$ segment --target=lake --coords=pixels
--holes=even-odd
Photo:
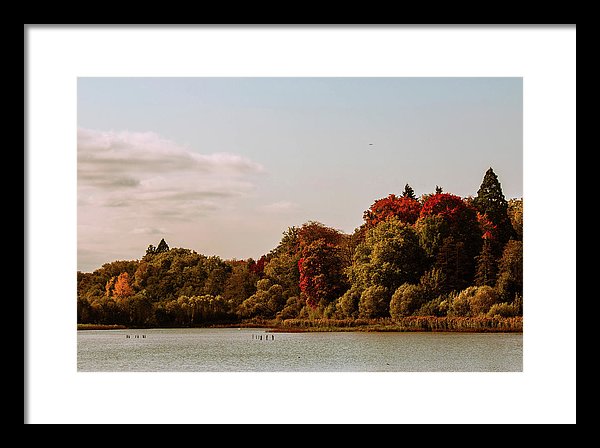
[[[184,371],[205,372],[226,371],[241,372],[258,371],[281,372],[352,372],[413,371],[426,372],[441,371],[445,372],[462,371],[474,372],[523,371],[523,338],[521,333],[458,333],[338,332],[270,333],[263,329],[240,329],[234,328],[202,329],[95,330],[77,331],[77,371],[161,371],[180,372]]]

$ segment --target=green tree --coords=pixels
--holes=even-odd
[[[404,188],[404,190],[402,194],[402,197],[406,197],[415,200],[417,199],[414,192],[413,188],[407,183]]]
[[[261,279],[257,284],[257,289],[256,293],[243,302],[238,309],[238,313],[241,317],[246,318],[258,317],[265,318],[272,318],[285,307],[286,301],[283,295],[283,288],[279,285],[271,285],[268,279]]]
[[[256,292],[256,283],[258,280],[258,276],[249,270],[247,261],[231,261],[227,263],[231,269],[231,273],[227,278],[223,290],[223,298],[235,307],[239,306],[244,301]]]
[[[434,267],[439,270],[445,279],[444,288],[444,292],[448,292],[454,290],[461,290],[470,284],[473,278],[474,260],[469,253],[464,242],[450,236],[445,238],[437,254]]]
[[[499,269],[498,278],[496,283],[496,287],[504,302],[510,302],[514,300],[516,296],[523,297],[523,244],[521,241],[511,240],[506,245],[499,263]]]
[[[300,294],[300,290],[299,286],[300,276],[298,265],[300,258],[300,254],[290,253],[287,251],[281,251],[280,253],[269,260],[264,269],[265,275],[275,283],[279,284],[283,287],[286,297],[299,296]]]
[[[402,317],[411,315],[421,307],[426,301],[426,296],[423,286],[405,283],[396,289],[391,298],[389,311],[392,318],[396,319]]]
[[[481,185],[476,196],[473,200],[473,205],[481,214],[486,216],[496,227],[497,239],[501,247],[510,239],[513,234],[511,224],[508,215],[508,203],[505,198],[498,178],[491,167],[490,167],[485,174]]]
[[[417,222],[415,228],[417,230],[419,238],[419,243],[429,258],[432,259],[436,256],[445,238],[450,235],[450,227],[444,217],[435,215],[421,217]]]
[[[475,284],[478,286],[494,286],[497,276],[497,260],[494,253],[493,244],[490,240],[486,239],[484,242],[480,255],[476,257],[477,267],[476,265]]]
[[[359,313],[359,305],[361,297],[360,291],[354,288],[349,288],[338,300],[337,304],[337,308],[342,316],[346,318],[357,318]]]
[[[169,251],[169,247],[167,243],[166,243],[164,239],[161,239],[161,240],[156,248],[154,252],[156,253],[160,253],[164,252]]]
[[[361,291],[372,286],[381,286],[393,292],[400,285],[407,282],[417,282],[424,270],[425,264],[425,253],[419,244],[419,240],[416,231],[412,226],[395,219],[391,219],[380,223],[366,232],[364,242],[358,245],[354,257],[353,265],[349,270],[349,275],[353,286]]]
[[[446,193],[437,193],[426,198],[423,204],[420,217],[416,225],[421,246],[427,252],[430,265],[441,270],[446,280],[445,292],[458,289],[462,289],[472,282],[475,271],[475,257],[479,254],[482,244],[482,230],[479,223],[476,210],[460,197]]]
[[[384,286],[374,285],[364,290],[359,301],[359,316],[366,318],[370,318],[385,317],[389,316],[389,309],[390,295],[388,291]]]
[[[290,319],[297,318],[305,305],[305,301],[297,296],[293,296],[288,298],[282,310],[275,316],[279,319]]]
[[[425,299],[429,301],[438,297],[443,294],[446,290],[446,276],[442,270],[436,268],[432,268],[424,273],[421,277],[418,284],[422,287]]]

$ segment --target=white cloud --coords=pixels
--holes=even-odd
[[[151,235],[163,235],[168,232],[164,228],[148,227],[137,227],[132,230],[133,235],[134,234]]]
[[[101,131],[79,128],[78,133],[78,242],[81,254],[86,254],[86,259],[92,258],[90,251],[98,251],[103,242],[93,241],[91,229],[103,228],[106,232],[104,245],[115,244],[124,247],[145,247],[148,235],[166,235],[166,229],[174,229],[177,224],[185,222],[192,223],[221,210],[231,210],[241,201],[251,196],[255,190],[256,177],[265,171],[260,164],[239,155],[218,152],[202,154],[152,133]],[[108,260],[98,260],[98,265]]]
[[[298,204],[288,201],[283,200],[277,202],[266,205],[262,207],[264,211],[272,213],[292,212],[298,210]]]

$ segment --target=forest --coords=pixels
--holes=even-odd
[[[112,261],[92,272],[77,272],[77,324],[120,325],[131,327],[198,327],[215,325],[274,324],[293,323],[310,327],[319,322],[336,322],[351,326],[377,321],[397,321],[426,322],[428,326],[469,321],[495,322],[514,318],[522,323],[523,303],[523,198],[506,199],[497,176],[491,167],[485,174],[477,195],[463,198],[446,192],[437,185],[434,192],[417,197],[408,183],[402,193],[375,200],[364,213],[362,225],[350,235],[315,221],[287,228],[276,248],[256,259],[224,260],[217,256],[206,256],[186,248],[170,248],[163,238],[156,246],[150,245],[141,259]]]

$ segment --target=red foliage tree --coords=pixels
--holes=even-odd
[[[259,259],[259,260],[255,262],[254,260],[250,259],[248,262],[248,268],[250,272],[257,275],[262,278],[264,274],[264,269],[267,262],[267,257],[263,254]]]
[[[343,274],[343,265],[339,248],[328,242],[323,239],[318,239],[309,245],[303,248],[301,257],[298,263],[300,275],[299,287],[306,298],[307,304],[313,308],[319,305],[325,305],[336,299],[343,294],[345,287],[345,277]]]
[[[298,231],[299,247],[300,251],[309,246],[316,241],[322,239],[329,244],[336,246],[338,245],[342,237],[342,233],[338,230],[326,226],[320,222],[310,221],[301,226]]]
[[[363,217],[370,228],[378,223],[394,217],[405,223],[414,224],[420,216],[421,210],[421,205],[417,200],[410,197],[398,197],[391,193],[388,197],[376,200],[367,211],[364,212]]]
[[[477,220],[481,229],[482,233],[482,238],[485,240],[489,240],[493,241],[497,240],[497,236],[498,226],[493,223],[487,216],[486,214],[482,214],[477,211]]]
[[[475,218],[475,212],[473,208],[469,206],[458,196],[447,193],[435,193],[437,194],[430,195],[424,203],[420,213],[420,217],[425,217],[433,215],[441,216],[450,224],[454,224],[462,220],[466,214],[470,214]]]

